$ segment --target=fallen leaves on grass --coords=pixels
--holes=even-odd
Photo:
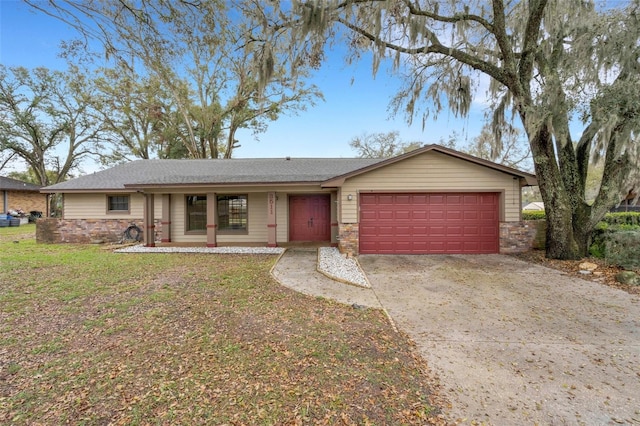
[[[267,273],[276,258],[269,256],[229,255],[119,255],[82,247],[60,249],[69,253],[58,262],[48,256],[39,267],[37,249],[32,247],[34,258],[17,274],[0,286],[0,296],[8,308],[2,312],[0,372],[0,422],[15,424],[233,424],[447,424],[439,408],[447,405],[437,392],[437,383],[407,337],[393,331],[382,311],[353,309],[347,306],[298,294],[277,284]],[[27,282],[28,294],[18,282]],[[5,271],[2,278],[12,277]]]

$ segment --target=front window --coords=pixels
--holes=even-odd
[[[217,197],[218,230],[222,231],[229,230],[236,230],[247,231],[248,220],[247,195],[223,195]]]
[[[119,195],[115,196],[107,196],[107,212],[129,212],[129,195]]]
[[[207,201],[206,195],[188,195],[186,198],[186,231],[206,231],[207,217],[206,209]]]

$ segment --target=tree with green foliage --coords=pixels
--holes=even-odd
[[[194,2],[167,0],[123,0],[116,2],[108,0],[67,0],[43,2],[26,0],[35,8],[65,21],[77,29],[86,37],[101,40],[108,57],[143,74],[153,76],[171,96],[181,122],[178,128],[189,158],[230,158],[239,144],[236,134],[239,129],[250,129],[256,134],[264,131],[269,123],[285,113],[294,113],[314,103],[321,95],[315,86],[308,86],[303,79],[318,62],[303,49],[292,43],[287,31],[277,31],[266,38],[263,30],[277,19],[279,11],[265,7],[258,0],[249,0]]]
[[[360,136],[352,138],[349,144],[353,150],[357,151],[357,156],[361,158],[387,158],[399,155],[417,149],[423,145],[419,142],[403,142],[400,138],[398,130],[384,133],[364,133]]]
[[[44,186],[64,181],[72,171],[78,168],[82,160],[95,155],[100,148],[100,144],[106,140],[101,123],[95,119],[95,112],[92,108],[93,87],[84,76],[72,69],[67,72],[51,71],[45,68],[38,68],[31,70],[21,67],[10,68],[0,65],[0,152],[6,153],[25,162],[36,183]]]
[[[176,154],[180,159],[186,155],[186,151],[170,154],[166,151],[169,146],[179,145],[177,128],[173,121],[176,111],[170,96],[163,88],[157,78],[140,76],[128,67],[119,66],[114,68],[100,67],[93,71],[87,69],[86,73],[92,75],[96,88],[95,109],[100,119],[104,122],[105,130],[112,134],[111,139],[110,150],[99,154],[103,163],[111,164],[133,159],[166,158]]]
[[[576,0],[471,1],[389,0],[345,0],[341,1],[295,1],[292,7],[283,1],[283,20],[275,29],[286,25],[298,40],[314,40],[313,51],[323,50],[337,35],[344,34],[354,56],[371,53],[374,74],[383,60],[390,60],[399,74],[405,77],[405,85],[392,102],[395,112],[405,112],[410,120],[421,113],[423,120],[447,107],[457,116],[467,116],[481,82],[488,82],[496,154],[503,149],[500,133],[512,119],[518,120],[528,140],[547,215],[547,257],[573,260],[586,255],[593,229],[611,207],[640,182],[639,146],[637,136],[640,127],[639,2],[634,0],[599,7],[594,1]],[[602,157],[605,164],[600,188],[592,204],[585,197],[587,173],[590,162]],[[582,120],[584,130],[576,138],[570,125],[578,119]]]

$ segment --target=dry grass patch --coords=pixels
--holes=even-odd
[[[277,258],[264,255],[153,254],[115,254],[96,246],[38,245],[30,238],[18,239],[15,234],[0,241],[0,423],[19,424],[419,424],[442,422],[434,403],[427,368],[405,336],[393,332],[381,311],[360,310],[299,294],[278,285],[267,273]]]

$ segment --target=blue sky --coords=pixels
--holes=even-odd
[[[475,103],[469,118],[457,119],[447,111],[443,111],[436,121],[430,120],[423,131],[420,117],[410,127],[401,116],[390,118],[387,110],[391,98],[400,86],[399,78],[390,76],[382,66],[375,79],[372,75],[370,62],[364,60],[354,65],[346,65],[342,55],[329,52],[327,61],[311,80],[323,93],[326,100],[295,116],[283,116],[271,124],[266,132],[258,135],[259,141],[249,132],[237,133],[242,146],[234,152],[234,157],[352,157],[356,153],[348,146],[351,139],[364,133],[399,131],[402,141],[420,141],[424,143],[437,143],[441,138],[446,139],[455,130],[460,138],[458,146],[462,146],[479,134],[483,121],[483,110]],[[23,66],[29,68],[43,66],[53,69],[65,69],[65,62],[57,57],[59,41],[73,38],[75,33],[63,23],[43,14],[32,12],[28,6],[17,0],[0,0],[0,63],[7,66]]]

